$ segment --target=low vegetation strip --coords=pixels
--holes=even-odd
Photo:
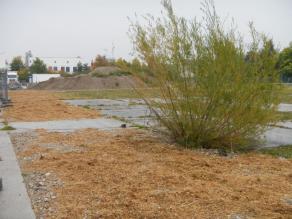
[[[126,89],[108,89],[92,90],[88,90],[70,91],[58,92],[57,95],[62,99],[112,99],[133,98],[141,98],[141,94],[142,92],[144,96],[155,98],[155,97],[159,97],[158,94],[158,89],[154,88],[141,88],[133,89],[130,88]]]
[[[141,92],[144,96],[149,97],[159,97],[159,89],[154,87],[149,87],[151,88],[136,88],[135,90],[131,88],[119,89],[98,89],[88,90],[90,89],[84,90],[83,90],[61,91],[57,92],[58,97],[62,99],[111,99],[132,98],[141,98]],[[283,88],[280,92],[279,97],[280,95],[280,102],[283,103],[292,103],[292,86],[283,86]]]
[[[280,94],[281,102],[284,103],[292,103],[292,85],[287,85],[283,87],[285,88],[283,89],[282,89]]]
[[[283,146],[271,148],[264,148],[259,151],[260,153],[267,154],[277,157],[280,157],[292,159],[292,145],[285,145]]]
[[[186,150],[164,141],[163,138],[142,130],[127,129],[107,132],[95,130],[84,130],[73,133],[51,133],[40,130],[36,133],[29,134],[14,133],[11,137],[17,153],[37,217],[54,218],[195,218],[291,218],[292,212],[292,207],[290,203],[292,196],[292,160],[274,158],[272,156],[256,154],[246,154],[230,157],[221,157],[210,152]]]
[[[12,101],[12,106],[5,109],[4,114],[5,120],[10,121],[38,121],[61,120],[71,119],[92,118],[96,118],[99,116],[98,112],[94,110],[77,107],[66,105],[63,101],[59,100],[57,96],[50,92],[42,91],[14,91],[9,93],[10,97]]]

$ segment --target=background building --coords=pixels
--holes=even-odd
[[[7,83],[9,84],[14,82],[18,82],[16,83],[20,82],[18,80],[18,75],[17,71],[7,71]]]
[[[32,74],[32,76],[31,76],[29,81],[31,82],[29,83],[39,83],[45,81],[46,81],[52,78],[56,78],[60,77],[60,74]]]
[[[79,57],[34,57],[30,51],[25,54],[25,62],[28,67],[30,67],[35,59],[38,58],[40,59],[46,64],[48,71],[55,72],[61,71],[64,72],[70,73],[77,72],[77,67],[78,63],[82,63],[81,57],[77,56]]]

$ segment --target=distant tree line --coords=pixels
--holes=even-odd
[[[292,41],[289,46],[289,47],[283,49],[279,54],[276,66],[280,74],[281,78],[283,82],[287,82],[292,83]]]
[[[268,55],[270,63],[273,63],[273,67],[278,71],[281,81],[287,83],[287,82],[292,83],[292,41],[289,46],[280,51],[276,49],[273,40],[267,38],[267,42],[261,50],[257,52],[252,51],[248,51],[245,56],[245,61],[251,64],[257,61],[263,57]],[[95,59],[91,64],[91,68],[92,70],[98,67],[109,66],[115,66],[120,68],[125,71],[135,74],[137,74],[146,80],[153,76],[153,74],[147,64],[141,61],[137,58],[135,58],[130,61],[128,61],[122,58],[118,58],[117,60],[112,60],[105,58],[107,56],[97,55]]]
[[[292,41],[289,46],[280,51],[276,49],[272,40],[268,40],[268,42],[265,46],[260,52],[256,53],[252,51],[247,52],[245,56],[245,61],[251,63],[252,63],[259,59],[267,53],[268,53],[270,58],[278,72],[282,82],[288,83],[292,83]],[[83,73],[87,73],[91,70],[93,70],[98,67],[110,66],[114,66],[118,67],[123,70],[135,74],[139,74],[140,77],[144,78],[145,81],[150,81],[153,74],[150,69],[146,63],[142,62],[137,58],[135,58],[130,61],[128,61],[122,58],[115,59],[109,59],[105,56],[97,55],[94,61],[93,60],[90,67],[88,64],[82,64],[80,61],[77,65],[77,74]],[[19,76],[19,81],[28,81],[29,75],[36,73],[47,73],[49,72],[45,63],[41,59],[37,58],[35,59],[30,67],[26,67],[23,62],[21,56],[16,56],[18,57],[14,57],[10,65],[11,71],[17,71]]]

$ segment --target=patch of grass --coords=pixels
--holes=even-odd
[[[138,129],[141,129],[148,130],[149,128],[145,126],[137,124],[134,124],[130,126],[136,128]]]
[[[114,119],[118,120],[122,122],[129,123],[130,123],[132,122],[124,118],[116,116],[111,116],[112,119]],[[140,129],[144,129],[148,130],[149,128],[145,126],[138,124],[132,124],[129,126],[135,128]]]
[[[281,146],[273,148],[268,148],[260,149],[258,152],[260,153],[267,154],[277,157],[283,157],[288,159],[292,159],[292,145],[287,145],[285,146]]]
[[[140,95],[133,89],[104,89],[100,90],[87,90],[73,91],[69,91],[57,92],[58,96],[62,99],[109,99],[130,98],[140,98]],[[281,101],[279,102],[284,103],[292,103],[292,86],[284,85],[283,84],[284,88],[281,91],[281,96],[280,94]],[[146,94],[145,93],[151,97],[158,97],[158,89],[156,88],[142,88],[136,90],[141,93]]]
[[[83,105],[85,106],[81,106],[86,109],[90,109],[90,106],[88,105]]]
[[[23,177],[27,177],[31,174],[27,172],[22,172],[21,176],[22,175]]]
[[[280,96],[281,103],[291,103],[292,105],[292,86],[290,85],[283,85],[283,89],[281,89]]]
[[[0,131],[8,131],[15,130],[15,128],[6,124],[3,128],[0,129]]]
[[[280,121],[283,121],[292,120],[292,112],[277,112],[277,115]]]
[[[125,118],[113,115],[113,116],[110,117],[113,119],[118,120],[122,122],[128,123],[129,121],[126,119]]]
[[[109,73],[103,73],[97,72],[90,74],[94,77],[102,77],[117,76],[127,76],[132,74],[129,72],[124,71],[120,70],[117,70]]]
[[[157,94],[157,89],[153,88],[141,88],[136,91],[133,89],[113,89],[93,90],[72,91],[58,92],[57,95],[58,95],[60,99],[112,99],[131,98],[141,98],[140,94],[138,93],[143,93],[143,95],[146,95],[153,98],[158,97]]]

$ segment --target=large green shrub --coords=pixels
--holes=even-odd
[[[154,113],[159,121],[177,141],[188,147],[234,147],[246,145],[248,141],[257,137],[265,130],[268,124],[275,122],[274,116],[278,101],[277,92],[278,87],[274,83],[278,78],[275,71],[273,58],[271,59],[267,44],[270,40],[263,35],[256,32],[251,24],[250,28],[252,42],[245,45],[242,38],[233,27],[228,28],[223,25],[216,13],[212,1],[204,1],[203,6],[204,18],[202,22],[186,20],[175,15],[170,1],[164,0],[163,4],[166,13],[165,17],[156,19],[151,16],[147,17],[146,25],[142,25],[138,22],[132,23],[130,31],[134,45],[140,59],[147,63],[154,75],[162,101],[144,97],[147,103]],[[247,50],[252,56],[252,61],[246,61]]]
[[[292,43],[290,43],[289,47],[283,49],[280,54],[279,57],[277,64],[277,66],[281,75],[283,81],[291,83],[292,81]]]

